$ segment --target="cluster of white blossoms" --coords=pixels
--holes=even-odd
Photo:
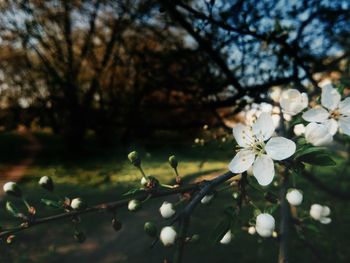
[[[328,224],[332,222],[331,218],[329,218],[329,216],[331,212],[330,208],[327,206],[323,206],[319,204],[313,204],[310,209],[310,213],[309,211],[311,217],[316,220],[323,224]]]
[[[328,81],[321,84],[322,91],[321,96],[321,105],[317,105],[302,114],[302,118],[309,123],[305,128],[298,127],[296,132],[298,136],[301,134],[300,129],[305,135],[305,140],[315,146],[321,146],[329,144],[333,139],[333,137],[337,131],[350,136],[350,97],[341,100],[341,95],[335,87]],[[280,105],[284,113],[294,116],[302,112],[308,105],[308,99],[306,93],[301,93],[295,89],[288,89],[281,94],[280,101]]]
[[[284,137],[271,137],[275,131],[275,127],[271,115],[265,112],[262,112],[256,121],[251,127],[241,124],[236,125],[233,129],[233,134],[236,141],[240,148],[238,152],[231,162],[230,162],[228,167],[231,172],[236,173],[241,173],[247,171],[251,166],[253,169],[253,174],[260,185],[265,186],[270,184],[274,177],[275,172],[273,160],[281,161],[288,158],[294,154],[296,149],[296,146],[294,142]]]

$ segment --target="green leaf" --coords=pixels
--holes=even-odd
[[[61,202],[60,201],[56,201],[47,199],[41,199],[41,202],[45,204],[46,206],[54,208],[61,208],[62,206]]]
[[[323,153],[321,154],[326,154],[326,152],[324,148],[318,147],[309,146],[305,147],[305,146],[297,150],[295,154],[295,159],[297,159],[305,155],[313,153],[314,154],[318,154]]]
[[[304,124],[307,122],[302,118],[302,114],[299,114],[295,116],[289,123],[290,127],[292,127],[298,124]]]
[[[9,201],[7,201],[6,204],[6,209],[12,216],[17,217],[21,217],[22,214],[21,213],[13,203]]]
[[[299,161],[310,164],[314,165],[325,166],[333,166],[337,164],[335,162],[328,154],[324,153],[318,154],[312,153],[308,153],[310,154],[306,154],[298,158]]]
[[[127,196],[136,194],[136,193],[144,191],[145,190],[143,190],[139,188],[133,188],[135,189],[130,189],[130,190],[123,194],[123,196]]]
[[[230,229],[231,225],[231,220],[229,216],[227,215],[226,214],[219,223],[215,227],[210,235],[210,241],[214,244],[216,244],[220,242],[220,241],[229,229]]]

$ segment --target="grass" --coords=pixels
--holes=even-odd
[[[139,186],[140,175],[136,169],[129,164],[126,155],[131,150],[138,149],[143,159],[143,167],[147,174],[155,176],[163,183],[171,183],[174,179],[174,174],[167,162],[168,155],[176,154],[180,160],[179,171],[185,181],[197,180],[205,176],[218,174],[224,171],[233,154],[233,143],[229,140],[225,143],[210,142],[204,146],[194,146],[192,142],[195,134],[186,137],[162,134],[148,141],[137,141],[131,146],[126,147],[117,143],[106,147],[99,146],[93,138],[87,141],[84,151],[78,154],[66,150],[58,137],[38,132],[37,137],[44,147],[34,163],[20,183],[29,200],[38,209],[38,215],[46,215],[56,212],[45,207],[39,202],[40,198],[53,198],[36,185],[38,180],[42,175],[51,175],[56,183],[57,193],[73,198],[78,196],[83,198],[90,204],[119,199],[128,189]],[[149,200],[142,210],[136,213],[131,213],[124,209],[117,210],[117,215],[123,223],[122,231],[115,233],[110,225],[112,214],[97,214],[84,216],[80,227],[86,234],[88,238],[84,244],[76,244],[73,239],[74,227],[68,219],[44,226],[40,226],[19,234],[12,245],[0,244],[0,261],[19,263],[43,262],[47,263],[64,262],[99,262],[103,263],[116,262],[162,262],[163,257],[171,257],[173,248],[163,248],[158,242],[153,249],[148,248],[152,242],[143,231],[144,222],[150,220],[155,221],[159,227],[168,223],[159,216],[158,208],[164,200]],[[232,197],[233,188],[219,194],[210,205],[198,207],[191,220],[190,234],[199,233],[202,240],[197,244],[187,244],[185,255],[186,262],[275,262],[279,245],[276,239],[262,239],[257,236],[252,236],[241,230],[241,225],[247,225],[249,220],[253,218],[253,208],[244,208],[234,228],[236,236],[230,245],[224,246],[213,244],[208,239],[212,230],[222,217],[224,208],[229,205],[234,205],[235,201]],[[304,234],[311,245],[300,241],[295,231],[291,230],[291,262],[317,262],[314,253],[325,262],[349,262],[350,254],[347,248],[350,231],[350,209],[347,204],[317,190],[302,178],[295,178],[297,187],[304,191],[304,201],[300,211],[306,214],[312,203],[329,204],[332,209],[332,224],[325,226],[311,221],[307,224],[309,228]],[[342,190],[349,189],[348,174],[348,165],[340,156],[345,152],[337,152],[334,156],[339,165],[331,168],[315,168],[314,173],[326,183]],[[1,134],[0,139],[0,148],[11,150],[0,153],[0,168],[21,159],[25,154],[14,150],[19,148],[27,142],[14,134]],[[263,195],[249,188],[257,206],[263,208],[272,206],[264,201]],[[3,208],[0,211],[0,225],[7,226],[13,221]],[[277,188],[272,185],[268,190],[276,192]],[[170,197],[166,199],[176,202],[176,197]],[[278,210],[273,214],[278,219]],[[199,135],[209,137],[210,134]]]

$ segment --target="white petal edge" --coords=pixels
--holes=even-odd
[[[302,118],[307,121],[310,122],[323,122],[327,120],[329,116],[329,114],[327,110],[321,107],[317,108],[314,108],[307,111],[303,113]]]
[[[305,131],[305,138],[308,143],[310,143],[315,146],[323,146],[328,144],[332,142],[333,140],[333,136],[329,133],[328,129],[325,124],[320,124],[312,122],[307,125]]]
[[[246,171],[251,167],[253,163],[255,158],[255,153],[250,150],[240,150],[228,165],[229,170],[234,173],[241,173]]]
[[[326,85],[322,87],[321,102],[321,104],[325,107],[330,110],[333,110],[337,108],[341,99],[341,96],[337,90],[330,85]]]
[[[268,140],[272,135],[275,130],[275,128],[271,114],[264,112],[262,112],[255,123],[252,126],[253,132],[257,139],[264,141]]]
[[[338,122],[340,131],[345,134],[349,136],[350,136],[350,117],[341,117]]]
[[[256,159],[253,165],[253,174],[254,176],[257,180],[260,185],[265,186],[269,185],[272,181],[274,177],[275,172],[274,169],[274,165],[273,161],[269,156],[265,155],[261,155],[256,158]]]
[[[342,101],[339,103],[339,110],[341,114],[346,116],[350,116],[350,97],[349,97],[347,98],[346,98]]]
[[[335,135],[338,129],[338,122],[336,120],[332,119],[329,119],[327,120],[323,123],[327,128],[329,132],[331,135]]]
[[[288,158],[294,154],[296,149],[296,145],[293,141],[283,137],[272,137],[267,143],[265,147],[266,152],[268,156],[272,158],[274,160],[283,160]]]

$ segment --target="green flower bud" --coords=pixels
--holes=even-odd
[[[75,232],[74,237],[74,238],[78,243],[82,243],[85,242],[86,238],[85,234],[82,232]]]
[[[151,237],[156,237],[157,235],[157,231],[158,233],[156,225],[152,222],[149,221],[144,224],[144,229],[147,234]]]
[[[139,152],[133,151],[129,153],[128,156],[129,161],[136,167],[140,167],[141,163],[141,160],[138,153]]]
[[[6,194],[11,195],[17,197],[22,197],[22,193],[21,190],[18,185],[14,182],[8,182],[4,184],[3,189]]]
[[[169,157],[169,162],[170,166],[174,169],[176,169],[178,165],[178,163],[177,159],[175,155],[173,155]]]
[[[117,232],[122,228],[122,224],[121,221],[117,220],[119,219],[114,218],[112,221],[112,225],[113,229]]]
[[[86,209],[87,206],[85,202],[80,198],[76,198],[72,200],[70,205],[72,209],[77,210],[82,210]]]
[[[140,201],[135,199],[133,199],[129,201],[128,204],[128,210],[131,211],[135,212],[139,210],[140,209],[142,205]]]
[[[44,177],[41,177],[39,181],[39,185],[45,189],[51,192],[53,191],[54,187],[53,181],[51,177],[47,176],[42,176]]]
[[[198,234],[194,234],[194,236],[193,234],[190,240],[191,243],[196,243],[200,240],[200,236]]]

